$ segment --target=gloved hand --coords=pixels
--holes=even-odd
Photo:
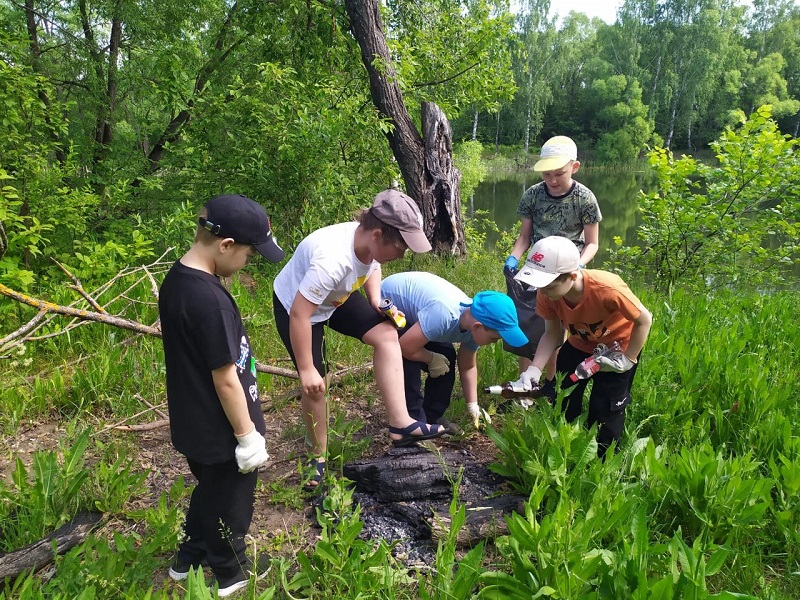
[[[624,373],[632,368],[634,364],[623,352],[613,352],[605,356],[597,356],[595,361],[602,366],[599,370],[609,372]]]
[[[265,463],[269,458],[266,448],[265,438],[254,428],[251,432],[240,436],[236,434],[238,444],[235,450],[235,456],[240,473],[249,473]]]
[[[432,352],[432,359],[428,364],[429,375],[434,378],[441,376],[449,372],[450,368],[450,362],[445,356],[439,353]]]
[[[481,424],[481,420],[483,420],[485,424],[491,424],[491,418],[485,409],[484,409],[477,403],[469,403],[466,405],[467,409],[473,420],[473,423],[476,429],[479,429]]]
[[[518,268],[518,260],[514,255],[509,255],[505,262],[504,267],[512,272],[516,272]]]
[[[538,367],[532,365],[527,368],[525,372],[521,373],[519,380],[511,383],[515,388],[518,384],[522,387],[524,391],[530,391],[539,385],[542,373]]]

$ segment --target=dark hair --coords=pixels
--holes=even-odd
[[[386,224],[374,215],[371,209],[362,209],[356,213],[355,218],[365,230],[370,231],[378,229],[381,231],[383,239],[387,244],[392,244],[403,249],[407,249],[408,247],[400,232],[396,227]]]

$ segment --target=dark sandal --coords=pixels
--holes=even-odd
[[[307,470],[313,473],[308,479],[304,479],[303,490],[307,492],[313,492],[319,488],[323,481],[326,469],[326,461],[320,461],[316,458],[312,458],[307,464]]]
[[[422,421],[414,421],[413,423],[404,428],[389,426],[389,432],[395,434],[402,435],[400,439],[392,440],[394,447],[403,447],[412,445],[417,442],[437,438],[445,433],[446,429],[440,425],[427,423]],[[420,435],[411,435],[416,429],[420,429]]]

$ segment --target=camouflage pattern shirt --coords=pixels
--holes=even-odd
[[[575,181],[570,192],[558,198],[550,196],[544,182],[540,182],[528,188],[522,195],[517,211],[519,217],[530,219],[532,223],[531,246],[542,238],[555,235],[565,237],[573,241],[580,252],[585,247],[584,234],[584,225],[599,223],[603,218],[596,198],[592,191],[581,183]]]

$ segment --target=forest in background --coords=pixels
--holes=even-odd
[[[0,214],[9,246],[0,264],[0,283],[32,291],[62,274],[51,259],[59,260],[85,280],[104,281],[129,264],[139,264],[191,236],[191,217],[206,198],[225,191],[244,192],[265,205],[284,244],[291,248],[312,229],[341,219],[400,176],[386,138],[394,125],[375,109],[344,3],[300,0],[242,1],[27,2],[0,1],[0,179]],[[619,162],[636,158],[649,145],[696,149],[717,138],[724,127],[766,103],[783,131],[797,132],[800,101],[800,10],[787,0],[756,0],[750,10],[729,0],[627,0],[613,26],[572,13],[559,24],[547,19],[549,1],[512,3],[501,0],[437,0],[429,2],[388,1],[380,5],[397,82],[410,115],[418,121],[421,101],[438,103],[453,124],[455,140],[477,139],[487,147],[512,146],[527,154],[553,133],[570,133],[590,160]]]
[[[708,145],[727,126],[739,121],[737,110],[749,114],[761,105],[770,104],[782,131],[797,136],[800,118],[800,6],[792,0],[755,0],[750,7],[732,0],[625,0],[618,11],[613,25],[572,12],[560,22],[545,17],[550,1],[523,0],[508,47],[516,90],[513,100],[456,115],[456,129],[463,138],[470,132],[485,143],[521,145],[527,150],[551,136],[566,132],[575,137],[579,147],[589,147],[593,159],[608,162],[623,162],[635,157],[647,145],[668,147],[677,152],[694,153]]]

